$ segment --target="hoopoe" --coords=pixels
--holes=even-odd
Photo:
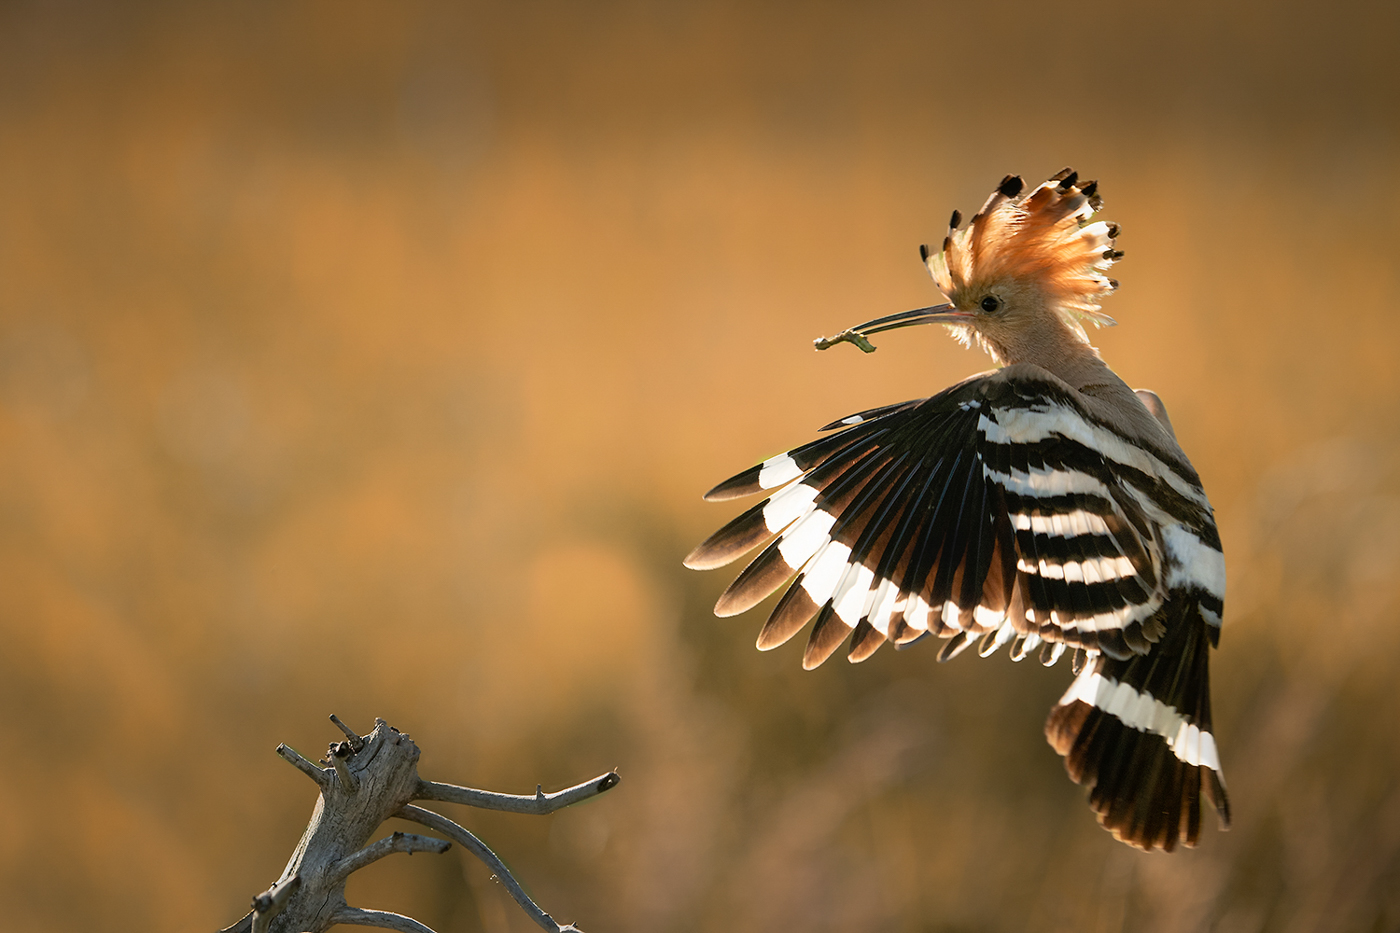
[[[1118,287],[1105,273],[1123,254],[1115,249],[1118,225],[1091,219],[1101,206],[1096,186],[1067,168],[1025,195],[1021,178],[1008,175],[965,229],[956,210],[939,253],[921,247],[921,256],[948,303],[875,319],[817,344],[819,350],[847,340],[870,352],[869,334],[917,324],[942,323],[965,345],[974,341],[1000,365],[927,398],[859,412],[824,426],[825,436],[772,458],[717,485],[704,497],[711,502],[774,490],[695,549],[684,562],[693,569],[719,568],[773,538],[725,591],[714,610],[721,618],[744,612],[793,579],[757,637],[760,651],[782,645],[814,618],[802,665],[817,668],[850,636],[848,661],[864,661],[887,641],[901,647],[930,635],[945,639],[938,660],[951,659],[977,640],[983,658],[1006,646],[1014,661],[1037,649],[1047,667],[1071,651],[1074,681],[1049,715],[1045,733],[1075,781],[1088,787],[1090,805],[1114,837],[1145,850],[1197,843],[1203,792],[1227,829],[1229,806],[1211,723],[1208,666],[1221,626],[1225,585],[1223,554],[1211,506],[1156,394],[1128,388],[1091,347],[1081,321],[1112,326],[1099,301]]]

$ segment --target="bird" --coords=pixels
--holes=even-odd
[[[938,661],[948,661],[974,644],[983,658],[1004,647],[1017,662],[1035,651],[1047,667],[1070,654],[1073,681],[1048,716],[1044,732],[1105,829],[1120,841],[1148,852],[1198,844],[1204,798],[1214,807],[1220,829],[1229,828],[1230,807],[1212,724],[1208,662],[1220,639],[1225,591],[1225,562],[1212,507],[1156,393],[1128,388],[1092,347],[1084,325],[1112,326],[1100,303],[1119,286],[1107,273],[1125,254],[1116,248],[1119,225],[1096,219],[1103,203],[1097,185],[1067,168],[1028,191],[1020,176],[1007,175],[965,227],[954,210],[940,251],[919,251],[945,303],[881,317],[815,342],[818,350],[849,342],[871,353],[870,335],[911,325],[944,324],[959,342],[983,349],[997,366],[928,397],[862,411],[824,425],[816,438],[718,483],[704,498],[716,502],[764,492],[768,496],[697,546],[683,561],[692,570],[718,569],[766,543],[719,598],[714,610],[721,618],[745,612],[787,584],[757,638],[759,650],[775,649],[811,623],[802,666],[815,669],[848,641],[848,660],[862,662],[887,642],[901,648],[930,637],[943,640]]]

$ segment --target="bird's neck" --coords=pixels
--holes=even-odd
[[[1100,357],[1097,350],[1056,319],[1050,326],[1037,328],[1036,332],[1007,346],[997,348],[995,354],[1004,365],[1023,363],[1036,365],[1050,372],[1076,390],[1089,386],[1119,381]]]

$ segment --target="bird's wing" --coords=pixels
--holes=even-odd
[[[1135,394],[1144,406],[1161,425],[1172,439],[1176,441],[1176,436],[1165,406],[1160,397],[1154,391],[1147,389],[1135,389]]]
[[[793,579],[758,637],[761,650],[778,646],[815,618],[803,662],[809,669],[825,661],[851,634],[850,660],[862,661],[888,640],[901,645],[930,633],[948,639],[939,657],[951,657],[981,635],[983,655],[1009,642],[1017,660],[1042,642],[1041,660],[1052,664],[1068,646],[1124,659],[1146,653],[1163,632],[1158,612],[1167,596],[1160,522],[1199,512],[1196,481],[1141,450],[1089,415],[1068,385],[1037,367],[1018,366],[974,377],[933,397],[862,412],[825,426],[832,433],[760,464],[716,486],[706,498],[724,499],[776,489],[769,497],[728,524],[692,552],[685,562],[696,570],[722,566],[772,538],[721,597],[714,611],[723,617],[743,612]]]

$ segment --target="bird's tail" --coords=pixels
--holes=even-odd
[[[1193,847],[1199,837],[1202,793],[1214,805],[1222,830],[1230,825],[1230,810],[1211,724],[1208,668],[1209,654],[1218,628],[1208,626],[1195,599],[1178,597],[1162,607],[1166,632],[1147,654],[1120,661],[1102,654],[1086,666],[1050,714],[1045,729],[1050,744],[1064,757],[1071,778],[1090,789],[1089,801],[1103,826],[1124,842],[1149,851],[1156,847],[1170,852],[1180,840]]]

